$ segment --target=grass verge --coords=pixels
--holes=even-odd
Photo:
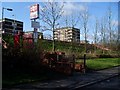
[[[113,67],[118,66],[120,65],[120,58],[99,58],[97,59],[87,59],[86,61],[86,65],[88,69],[95,70],[100,70]],[[77,63],[79,63],[83,60],[77,60]]]

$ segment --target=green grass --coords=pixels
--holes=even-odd
[[[65,42],[55,41],[55,47],[56,51],[63,51],[67,53],[68,52],[73,52],[71,51],[75,52],[80,53],[84,50],[84,46],[83,45],[79,45],[74,43],[73,45],[74,49],[72,49],[72,47],[71,43]],[[52,43],[53,45],[52,41],[44,40],[41,41],[42,43],[41,47],[45,50],[48,51],[52,51]],[[38,41],[38,43],[39,43],[39,42]]]
[[[99,70],[109,68],[116,66],[119,66],[120,64],[120,58],[101,58],[97,59],[89,59],[86,61],[86,65],[88,69],[97,70]],[[77,63],[81,62],[81,60],[77,60]]]

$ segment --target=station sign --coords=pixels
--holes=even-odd
[[[35,5],[30,6],[30,19],[35,19],[39,18],[39,4],[35,4]]]

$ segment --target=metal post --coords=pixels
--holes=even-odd
[[[12,30],[13,34],[14,35],[16,27],[15,16],[16,15],[11,15],[14,16],[13,27],[13,32]]]
[[[2,8],[2,16],[1,27],[2,32],[3,30],[3,18],[4,12],[4,8]]]
[[[55,44],[54,33],[55,32],[53,28],[53,52],[55,52]]]
[[[39,29],[34,27],[34,31],[33,36],[34,47],[37,48],[38,36],[37,30],[35,29]],[[36,22],[36,19],[34,19],[34,22]]]
[[[3,22],[4,10],[5,9],[9,11],[13,11],[13,9],[7,8],[2,7],[2,17],[1,26],[1,30],[4,31],[3,28]]]
[[[86,73],[86,52],[84,55],[84,73]]]
[[[75,70],[75,55],[73,53],[73,73]]]

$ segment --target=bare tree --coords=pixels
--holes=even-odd
[[[100,31],[101,29],[101,48],[104,48],[105,46],[106,41],[105,43],[106,36],[106,29],[107,31],[106,24],[106,18],[104,16],[101,20]],[[103,49],[103,53],[104,55],[104,51]]]
[[[73,27],[74,27],[78,24],[80,20],[80,16],[79,12],[77,12],[71,15],[71,20],[69,21],[71,21],[70,25]]]
[[[76,11],[76,13],[74,10],[74,13],[68,16],[66,15],[64,20],[66,27],[75,27],[80,21],[80,13]]]
[[[87,9],[85,10],[81,13],[81,22],[83,25],[84,31],[83,29],[85,41],[85,53],[87,53],[87,40],[88,28],[87,29],[88,25],[89,13]]]
[[[112,14],[112,10],[110,5],[108,8],[107,16],[108,18],[107,22],[108,21],[107,25],[108,23],[108,29],[109,41],[110,53],[113,47],[114,49],[115,44],[114,46],[115,42],[116,41],[117,41],[116,37],[118,36],[116,32],[116,36],[115,33],[116,31],[117,33],[117,25],[114,25],[117,23],[113,22],[114,20],[114,18],[112,18],[116,15],[114,14]],[[114,15],[114,16],[113,17],[113,15]]]
[[[59,25],[58,20],[62,17],[63,11],[63,6],[65,5],[61,5],[57,2],[55,2],[55,0],[50,1],[48,0],[48,2],[43,3],[43,6],[41,10],[41,13],[40,13],[42,21],[45,22],[46,26],[44,26],[44,29],[47,30],[51,30],[53,34],[53,51],[55,51],[55,45],[54,34],[55,28]]]
[[[77,11],[72,11],[74,12],[70,15],[66,15],[63,19],[64,22],[66,27],[70,27],[75,28],[79,22],[80,20],[80,13]],[[73,53],[73,46],[74,48],[73,43],[74,42],[72,38],[71,39],[71,50]]]
[[[66,16],[65,19],[65,23],[66,27],[69,27],[68,18],[68,16]]]
[[[118,47],[118,42],[119,44],[118,37],[117,26],[114,30],[113,32],[112,30],[112,41],[111,39],[112,45],[111,44],[112,48],[111,46],[112,49],[117,51]]]
[[[94,38],[94,46],[95,44],[94,49],[94,53],[96,53],[96,46],[98,39],[98,35],[99,23],[97,17],[96,20],[95,25]]]
[[[111,7],[109,7],[108,10],[108,26],[109,30],[108,28],[109,32],[109,39],[110,47],[111,49],[112,39],[112,23],[111,25],[112,19],[112,14]]]
[[[109,38],[109,42],[110,50],[111,52],[113,42],[114,40],[112,39],[116,39],[114,37],[114,33],[116,30],[116,26],[114,22],[113,24],[113,16],[111,6],[109,6],[108,9],[108,28]],[[115,15],[115,14],[114,13],[114,15]]]
[[[120,30],[119,29],[120,26],[117,27],[116,29],[116,35],[115,35],[116,36],[116,50],[117,50],[120,56],[120,53],[119,52],[120,52]],[[119,24],[118,25],[119,25]],[[116,36],[117,35],[117,36]]]

